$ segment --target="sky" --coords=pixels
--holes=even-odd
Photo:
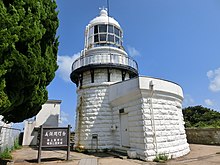
[[[109,15],[117,20],[122,28],[124,33],[123,44],[127,53],[137,61],[140,75],[159,78],[171,81],[180,85],[183,89],[184,95],[183,107],[201,105],[215,110],[220,111],[220,0],[109,0]],[[94,18],[99,15],[100,8],[108,6],[106,0],[57,0],[60,24],[57,33],[59,40],[58,62],[59,68],[54,79],[47,88],[49,93],[49,99],[53,99],[62,100],[61,107],[61,121],[63,126],[70,124],[74,130],[75,124],[76,98],[76,85],[72,83],[69,77],[71,70],[71,65],[75,59],[79,56],[79,52],[84,48],[84,31],[87,24]]]

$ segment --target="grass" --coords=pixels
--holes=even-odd
[[[7,147],[0,155],[0,158],[3,159],[12,159],[11,150],[10,151]]]
[[[164,153],[160,154],[159,153],[153,161],[155,162],[159,162],[163,163],[167,161],[168,159],[168,155],[167,155]]]
[[[14,145],[11,149],[7,148],[1,153],[0,154],[0,159],[5,160],[6,159],[10,159],[11,161],[12,157],[11,153],[13,150],[17,150],[22,148],[19,144],[18,140],[17,138],[14,142]]]
[[[23,148],[19,145],[19,141],[16,139],[14,142],[14,147],[13,147],[15,150]]]

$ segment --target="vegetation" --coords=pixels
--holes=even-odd
[[[183,109],[183,115],[186,127],[197,127],[201,128],[205,127],[220,128],[220,113],[211,109],[200,106],[196,106],[192,107],[188,107]]]
[[[12,159],[12,157],[11,153],[13,150],[17,150],[22,148],[19,144],[18,140],[17,138],[14,142],[14,145],[11,149],[7,148],[1,153],[0,154],[0,159],[4,159],[2,160],[7,159]]]
[[[163,153],[162,154],[158,154],[154,160],[152,161],[164,163],[165,162],[168,160],[168,155],[167,155]]]
[[[7,147],[0,155],[0,159],[12,159],[11,150],[10,151]]]
[[[19,142],[17,138],[14,142],[14,146],[13,149],[15,150],[23,148],[19,145]]]
[[[8,122],[21,122],[26,119],[35,116],[41,108],[41,105],[47,101],[48,97],[46,87],[53,79],[56,71],[58,67],[56,62],[57,58],[58,44],[58,39],[56,36],[56,31],[58,27],[58,20],[56,8],[56,2],[53,0],[0,0],[0,76],[0,115],[4,115],[4,120]]]

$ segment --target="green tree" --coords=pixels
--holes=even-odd
[[[4,115],[4,120],[8,122],[20,122],[37,114],[41,108],[41,105],[47,101],[48,95],[46,88],[53,79],[56,71],[58,67],[56,62],[57,58],[58,44],[58,39],[56,36],[56,31],[58,27],[58,20],[56,8],[56,2],[53,0],[0,0],[0,115]]]
[[[183,115],[186,127],[220,127],[220,113],[211,109],[200,106],[194,106],[192,107],[188,107],[183,109]]]

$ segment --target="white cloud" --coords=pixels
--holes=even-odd
[[[183,105],[184,107],[193,106],[191,105],[195,104],[195,102],[191,95],[187,94],[184,95]]]
[[[72,63],[80,56],[80,53],[76,53],[78,54],[74,54],[73,56],[58,56],[58,66],[59,64],[58,73],[59,77],[61,77],[64,81],[69,82],[70,82],[70,76]]]
[[[63,125],[68,125],[69,123],[69,114],[64,112],[65,111],[61,111],[60,118],[60,124]]]
[[[211,70],[207,72],[207,77],[208,77],[210,81],[209,88],[211,91],[216,92],[220,91],[220,68],[219,68],[215,70]]]
[[[206,99],[205,102],[206,105],[209,106],[213,106],[214,104],[214,102],[212,100],[208,99]]]
[[[132,57],[139,56],[140,54],[138,50],[133,47],[132,47],[128,45],[127,47],[128,49],[128,54]]]

